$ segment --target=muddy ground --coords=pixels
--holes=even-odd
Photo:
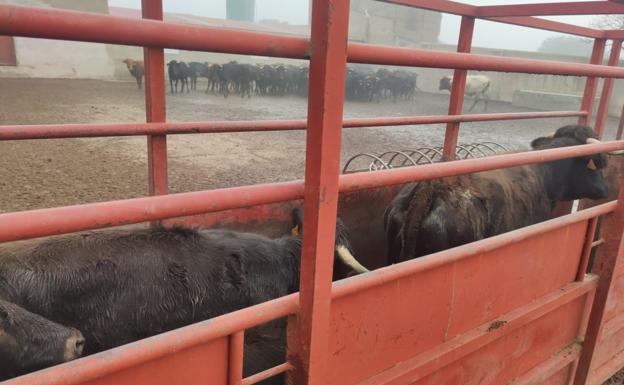
[[[0,211],[12,211],[143,196],[147,193],[146,166],[146,139],[142,137],[112,138],[0,142]],[[303,131],[257,133],[181,135],[169,137],[169,171],[171,192],[180,192],[303,178],[305,137]],[[0,124],[143,122],[145,118],[143,93],[137,90],[135,83],[85,80],[46,79],[0,79]],[[205,85],[199,82],[198,91],[187,94],[167,94],[167,116],[170,121],[235,120],[305,118],[307,109],[306,99],[299,97],[255,97],[244,99],[234,96],[227,99],[200,91]],[[342,165],[349,157],[362,152],[381,153],[385,151],[442,144],[444,125],[396,127],[348,129],[344,131]],[[513,148],[526,148],[531,139],[554,130],[561,125],[574,122],[574,118],[464,124],[460,136],[460,142],[492,140]],[[413,102],[346,102],[345,117],[399,116],[445,114],[448,103],[448,95],[420,92]],[[491,102],[489,112],[505,112],[526,111],[505,103]],[[611,120],[608,129],[614,131],[616,122]]]
[[[142,137],[126,138],[76,139],[0,142],[0,212],[12,211],[143,196],[147,194],[146,159],[146,139]],[[168,137],[170,191],[180,192],[294,179],[303,177],[305,140],[304,132],[181,135]],[[134,83],[87,80],[43,79],[0,79],[0,124],[89,123],[142,122],[145,118],[143,93],[137,90]],[[168,121],[237,120],[306,118],[306,99],[298,97],[257,97],[242,99],[236,96],[227,98],[198,91],[187,94],[166,95]],[[343,132],[342,165],[353,155],[365,152],[380,154],[384,151],[442,145],[444,125],[348,129]],[[533,138],[553,131],[560,126],[575,122],[574,118],[462,124],[460,142],[495,141],[511,149],[527,148]],[[346,102],[345,117],[399,116],[445,114],[448,106],[448,95],[421,92],[412,102]],[[513,112],[528,111],[504,103],[491,102],[489,112]],[[617,121],[609,119],[606,137],[613,139]],[[624,371],[604,384],[612,385],[624,384]],[[201,82],[198,88],[206,87]]]

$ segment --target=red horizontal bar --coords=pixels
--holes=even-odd
[[[436,68],[463,69],[485,71],[508,72],[586,76],[624,78],[624,68],[586,64],[517,58],[465,53],[461,53],[409,48],[403,48],[354,43],[349,45],[349,62],[358,63]]]
[[[453,14],[463,16],[476,16],[477,7],[476,6],[464,3],[447,0],[379,0],[382,2],[419,8],[434,11]]]
[[[90,13],[35,7],[0,5],[0,35],[18,36],[127,45],[243,54],[276,57],[303,58],[307,56],[308,40],[301,37],[291,37],[264,33],[162,22],[157,20],[135,19]]]
[[[607,32],[601,30],[564,23],[551,20],[532,17],[520,16],[518,17],[490,17],[485,20],[498,22],[525,27],[533,28],[574,35],[591,38],[604,38],[606,33]]]
[[[307,123],[305,119],[295,120],[232,121],[195,122],[161,123],[88,124],[15,125],[0,126],[0,140],[50,139],[55,138],[75,138],[121,136],[154,135],[211,133],[221,133],[265,131],[305,130]],[[455,115],[438,115],[403,117],[369,118],[345,119],[342,124],[345,128],[434,124],[452,122],[467,122],[570,117],[584,116],[588,113],[581,111],[550,111],[546,112],[531,112]]]
[[[245,31],[240,31],[161,22],[152,20],[140,20],[86,13],[18,6],[0,5],[0,35],[7,35],[107,43],[229,53],[296,58],[308,58],[308,39]],[[443,68],[567,75],[624,78],[624,68],[513,58],[429,50],[379,46],[353,43],[349,45],[349,61],[358,63]]]
[[[604,38],[604,33],[602,30],[584,27],[532,17],[488,18],[485,19],[527,27],[547,30],[593,38]],[[384,2],[414,7],[464,16],[468,16],[477,17],[477,7],[472,5],[443,0],[434,1],[426,0],[381,0]]]
[[[519,229],[450,249],[407,261],[397,265],[392,265],[378,269],[366,274],[353,277],[339,281],[334,284],[333,298],[339,298],[381,285],[450,263],[455,262],[476,255],[488,252],[506,245],[520,242],[534,236],[609,213],[613,212],[617,206],[618,201],[612,201],[597,206]]]
[[[573,2],[549,3],[495,5],[483,6],[477,7],[477,17],[496,17],[519,16],[545,16],[568,15],[591,15],[624,13],[624,5],[608,1],[577,1]]]
[[[250,385],[255,384],[266,379],[270,378],[293,369],[293,365],[288,362],[282,364],[259,373],[253,375],[243,379],[241,385]]]
[[[287,182],[230,188],[124,200],[0,214],[0,242],[19,240],[86,230],[109,227],[226,210],[236,208],[301,199],[304,191],[304,181]],[[542,162],[617,150],[624,148],[624,141],[605,142],[605,143],[499,155],[477,159],[472,159],[365,173],[357,173],[340,176],[340,192],[346,192],[395,185],[416,181]]]
[[[620,40],[624,40],[624,30],[606,30],[604,33],[606,38],[611,39]]]
[[[523,16],[538,16],[561,15],[585,15],[608,14],[617,14],[624,13],[624,5],[609,1],[580,1],[578,2],[544,3],[499,5],[489,6],[478,6],[476,12],[476,17],[500,17]]]
[[[116,372],[142,364],[158,358],[164,357],[179,351],[210,342],[218,338],[280,318],[294,314],[298,311],[299,294],[295,293],[290,295],[239,310],[214,318],[141,340],[64,364],[39,371],[4,382],[3,385],[66,385],[83,384]]]

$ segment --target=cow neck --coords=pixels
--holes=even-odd
[[[302,243],[301,238],[293,236],[285,236],[275,240],[283,246],[283,250],[287,251],[288,255],[284,263],[288,265],[288,269],[291,273],[291,281],[289,284],[289,292],[292,293],[298,291],[300,279],[299,280]]]
[[[556,204],[560,200],[564,193],[563,189],[565,186],[565,177],[563,173],[555,171],[553,162],[544,162],[546,163],[541,163],[530,165],[537,173],[542,183],[543,192],[546,194],[551,211],[555,208]]]

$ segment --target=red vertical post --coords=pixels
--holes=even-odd
[[[164,73],[164,48],[144,47],[146,120],[148,122],[166,122],[165,84]],[[155,136],[148,136],[147,140],[148,154],[149,195],[163,195],[168,193],[167,161],[167,140],[165,134]],[[148,19],[163,20],[163,13],[162,0],[142,0],[142,17]]]
[[[586,271],[588,266],[589,258],[592,251],[592,245],[595,235],[597,224],[597,218],[593,218],[588,221],[588,225],[584,244],[579,265],[579,268],[577,272],[576,281],[583,281],[585,276]]]
[[[577,124],[591,126],[593,107],[599,79],[595,77],[588,77],[585,86],[580,108],[581,111],[586,111],[587,115],[579,117]],[[602,64],[605,50],[606,40],[604,39],[595,39],[594,42],[590,59],[590,64],[598,65]],[[573,202],[559,202],[553,211],[552,218],[564,215],[570,214],[573,206]],[[585,205],[585,201],[579,201],[579,209],[582,209]]]
[[[614,80],[616,80],[612,78],[605,79],[597,112],[595,128],[599,138],[602,138],[604,132],[604,128],[608,113],[609,104],[613,88]],[[612,45],[608,63],[609,66],[618,66],[619,62],[622,45],[622,40],[615,40]]]
[[[616,136],[616,140],[621,140],[622,138],[622,134],[624,130],[624,105],[623,105],[621,113],[617,131]]]
[[[312,385],[327,385],[327,357],[334,250],[335,226],[337,210],[341,139],[348,32],[349,0],[314,0],[312,14],[311,50],[306,149],[303,238],[301,261],[300,308],[296,322],[296,338],[289,340],[289,360],[295,366],[294,383]]]
[[[228,385],[241,385],[243,377],[244,340],[244,331],[239,331],[229,336],[229,356]]]
[[[574,380],[574,385],[585,385],[590,375],[592,361],[599,346],[601,332],[603,325],[603,320],[608,298],[614,283],[614,274],[624,255],[624,239],[622,235],[624,228],[624,179],[618,178],[619,186],[610,186],[612,191],[620,188],[617,194],[618,206],[614,212],[605,216],[601,224],[601,235],[605,242],[597,251],[591,272],[599,275],[599,281],[589,319],[582,350]],[[624,159],[613,158],[617,163],[618,176],[624,169]],[[614,198],[611,194],[609,199]]]
[[[467,70],[462,70],[456,69],[454,72],[449,107],[448,115],[460,115],[462,112],[467,74]],[[470,52],[471,48],[475,20],[473,17],[463,16],[461,22],[457,51],[464,53]],[[448,122],[446,129],[443,153],[444,159],[451,160],[455,158],[456,148],[458,140],[460,122]]]
[[[591,125],[593,106],[597,88],[598,78],[594,77],[588,77],[585,85],[584,92],[581,103],[580,110],[588,112],[586,116],[579,117],[578,124],[581,125]],[[598,65],[602,63],[605,49],[606,39],[595,39],[590,60],[590,64],[594,64]]]

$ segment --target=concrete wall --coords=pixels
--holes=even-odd
[[[420,43],[437,43],[440,30],[441,14],[434,12],[414,8],[392,5],[372,0],[352,0],[351,5],[349,32],[349,40],[378,44],[404,46],[415,46]]]
[[[17,66],[0,66],[0,77],[33,77],[56,78],[90,78],[109,79],[114,76],[114,70],[112,60],[109,55],[106,45],[100,44],[26,38],[15,37],[15,47]],[[107,0],[0,0],[0,4],[13,4],[43,7],[55,7],[76,10],[103,13],[108,13]]]
[[[544,91],[548,93],[558,93],[576,95],[582,95],[586,79],[581,77],[550,75],[541,75],[514,73],[482,72],[493,80],[490,89],[490,97],[495,100],[511,102],[514,94],[517,90]],[[588,63],[590,58],[531,52],[481,48],[476,47],[471,52],[481,54],[505,57],[527,58],[531,59],[583,63]],[[419,68],[415,70],[419,73],[419,86],[424,90],[437,92],[440,77],[453,74],[452,70]],[[611,100],[609,113],[614,116],[619,116],[624,102],[624,83],[619,80],[615,82],[614,92]],[[455,46],[440,44],[420,44],[420,48],[449,51],[455,51]],[[601,84],[596,95],[600,96]],[[574,108],[580,108],[580,103]],[[620,66],[624,65],[621,61]]]

